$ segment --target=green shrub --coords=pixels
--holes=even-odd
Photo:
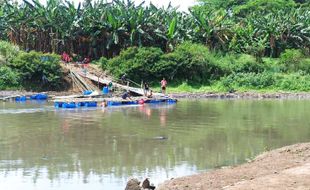
[[[231,56],[230,56],[232,71],[238,73],[244,73],[248,72],[257,73],[263,72],[265,70],[266,66],[262,63],[257,62],[257,61],[255,57],[247,54],[239,54],[241,55]]]
[[[227,89],[237,89],[241,88],[254,89],[259,89],[268,88],[272,86],[275,82],[275,79],[272,73],[264,72],[262,73],[235,73],[221,79],[221,82],[223,86]]]
[[[0,65],[6,64],[6,58],[4,56],[0,55]]]
[[[99,60],[94,62],[94,64],[99,65],[104,71],[107,67],[108,62],[107,58],[103,57],[102,56]]]
[[[136,47],[131,47],[121,52],[119,56],[115,57],[112,59],[108,60],[108,64],[106,65],[106,69],[116,77],[118,78],[123,74],[127,72],[128,72],[128,66],[129,68],[132,64],[133,66],[133,60],[138,51],[138,48]]]
[[[294,49],[288,49],[283,53],[281,54],[280,59],[280,63],[282,66],[282,70],[285,72],[292,71],[290,72],[295,72],[302,69],[302,68],[306,65],[302,66],[303,60],[304,62],[305,57],[300,50]]]
[[[164,77],[175,82],[181,82],[185,81],[190,84],[195,83],[208,83],[219,78],[227,73],[225,66],[218,61],[218,58],[209,52],[208,48],[202,45],[189,43],[184,43],[177,47],[174,52],[165,54],[158,48],[139,48],[135,47],[129,48],[125,51],[121,52],[120,56],[114,58],[108,61],[108,64],[104,67],[115,76],[120,77],[124,72],[132,80],[138,81],[143,80],[151,81],[158,80]]]
[[[310,89],[310,75],[305,75],[298,73],[293,73],[291,74],[278,74],[276,77],[276,82],[274,85],[275,88],[279,90],[296,91],[309,91]]]
[[[19,47],[11,44],[11,43],[3,41],[0,41],[0,64],[3,63],[9,63],[13,60],[12,59],[16,57],[19,52]]]
[[[176,48],[174,52],[162,56],[162,61],[168,63],[166,64],[161,63],[161,65],[165,65],[169,69],[164,72],[158,72],[159,69],[156,70],[161,77],[165,77],[173,79],[177,81],[186,81],[190,84],[197,83],[209,83],[214,80],[216,80],[227,73],[227,69],[224,64],[222,64],[218,61],[218,57],[211,53],[208,48],[203,45],[186,42]]]
[[[4,89],[19,87],[20,77],[19,79],[19,74],[15,72],[10,68],[6,66],[0,66],[0,90],[6,90]]]
[[[277,58],[273,58],[267,57],[269,58],[263,58],[262,61],[263,59],[263,64],[265,68],[265,72],[266,71],[274,73],[279,73],[283,70],[283,66],[281,66],[280,62],[279,64],[279,59]]]
[[[55,88],[59,87],[63,73],[59,62],[61,58],[57,55],[53,54],[45,54],[37,52],[32,51],[28,53],[24,52],[19,53],[17,57],[15,58],[10,66],[20,73],[21,80],[26,87],[31,87],[45,89]]]
[[[304,58],[306,59],[302,59],[299,64],[299,70],[304,72],[305,73],[310,74],[310,58]]]
[[[243,89],[244,90],[253,90],[270,89],[288,91],[310,91],[310,75],[301,73],[283,74],[279,73],[275,74],[267,72],[261,73],[236,73],[222,78],[218,85],[221,89],[228,90],[232,89],[237,90]]]
[[[119,78],[122,74],[126,73],[128,78],[135,81],[142,81],[140,80],[150,81],[157,77],[154,75],[153,70],[154,65],[159,61],[161,56],[163,53],[161,49],[157,48],[147,47],[149,48],[143,48],[131,47],[124,51],[118,56],[108,61],[108,63],[106,67],[108,71],[112,73],[115,77]]]

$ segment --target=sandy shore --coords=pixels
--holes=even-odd
[[[160,185],[157,189],[160,190],[207,190],[214,189],[237,190],[244,190],[253,189],[257,190],[286,189],[310,190],[310,143],[304,143],[285,147],[261,154],[253,160],[249,162],[239,166],[224,168],[201,174],[169,180]]]

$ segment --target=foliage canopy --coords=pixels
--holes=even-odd
[[[310,9],[309,2],[301,0],[209,0],[201,0],[200,4],[191,8],[189,13],[179,12],[175,7],[158,8],[151,4],[149,6],[137,5],[131,0],[113,0],[110,4],[103,1],[85,1],[83,5],[76,6],[68,1],[60,0],[47,0],[46,5],[41,4],[36,0],[25,0],[19,5],[8,0],[0,6],[0,39],[5,39],[17,44],[25,50],[31,50],[60,53],[64,51],[97,59],[101,57],[112,58],[128,47],[157,47],[166,52],[172,52],[176,46],[186,41],[203,44],[213,51],[246,53],[259,57],[268,56],[277,57],[286,49],[306,49],[309,54],[310,40]]]

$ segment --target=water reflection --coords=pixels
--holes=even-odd
[[[142,178],[148,176],[156,183],[172,177],[186,175],[219,167],[243,162],[246,158],[250,158],[265,150],[297,142],[308,141],[310,137],[310,131],[308,119],[310,102],[306,101],[184,101],[174,105],[135,106],[125,107],[85,109],[55,110],[49,105],[38,104],[34,105],[4,104],[0,105],[0,169],[0,189],[51,189],[83,189],[87,188],[100,189],[124,189],[127,177],[134,176]],[[161,141],[153,137],[163,136],[168,138]],[[11,115],[12,109],[16,113]],[[32,109],[38,112],[28,111]]]

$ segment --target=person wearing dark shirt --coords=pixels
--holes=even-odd
[[[130,95],[130,93],[129,92],[125,92],[122,96],[122,99],[126,100],[127,98],[131,100]]]
[[[146,81],[144,84],[144,95],[147,96],[149,91],[150,90],[149,85]]]
[[[126,84],[126,73],[122,75],[121,80],[123,84]]]

